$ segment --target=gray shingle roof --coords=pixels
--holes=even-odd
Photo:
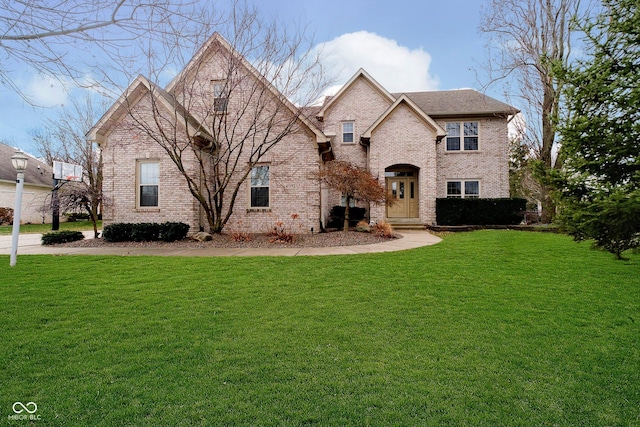
[[[499,101],[473,89],[462,89],[458,90],[411,92],[405,94],[422,109],[426,113],[430,116],[435,117],[470,116],[491,115],[511,115],[516,114],[519,110],[503,102]],[[395,93],[394,96],[397,97],[402,93]]]
[[[25,183],[30,184],[50,186],[52,185],[52,168],[44,163],[32,157],[27,154],[28,158],[27,169],[25,172]],[[11,162],[11,157],[15,154],[16,149],[0,142],[0,180],[15,181],[16,177],[16,173]]]

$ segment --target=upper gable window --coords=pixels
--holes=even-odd
[[[478,122],[448,122],[446,125],[446,131],[447,135],[446,140],[446,151],[477,151],[479,148],[479,126]]]
[[[345,143],[353,143],[354,141],[354,122],[343,122],[342,125],[342,142]]]
[[[228,90],[227,85],[225,81],[213,81],[214,112],[219,113],[223,113],[227,111],[228,99]]]

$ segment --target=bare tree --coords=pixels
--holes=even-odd
[[[555,124],[559,117],[562,84],[552,70],[555,63],[566,64],[570,61],[572,42],[575,37],[572,21],[589,8],[581,8],[580,0],[490,0],[488,7],[484,12],[480,30],[490,35],[487,46],[488,56],[486,67],[488,78],[487,86],[502,83],[507,93],[513,95],[526,117],[526,121],[521,122],[523,139],[522,144],[526,147],[530,159],[539,160],[541,173],[561,166],[562,159],[558,152]],[[553,218],[555,209],[549,193],[550,189],[542,176],[538,176],[536,188],[531,189],[542,205],[543,220],[547,222]]]
[[[65,82],[69,80],[80,86],[99,85],[110,81],[110,66],[117,63],[130,69],[136,64],[137,52],[132,47],[133,43],[140,45],[151,43],[165,33],[179,30],[185,38],[192,34],[186,30],[208,25],[208,15],[196,8],[196,2],[174,2],[170,0],[119,0],[112,2],[84,0],[61,0],[56,2],[16,0],[0,0],[0,50],[2,57],[0,64],[0,84],[9,87],[19,94],[28,102],[33,102],[21,89],[13,78],[14,67],[26,65],[40,73]],[[85,77],[89,71],[93,74],[88,82]]]
[[[60,208],[65,209],[75,209],[80,208],[86,211],[89,215],[94,227],[94,235],[98,237],[97,220],[103,202],[102,185],[102,168],[101,153],[96,144],[85,139],[85,135],[106,108],[106,101],[98,102],[87,93],[82,99],[73,101],[70,105],[61,109],[56,119],[47,119],[42,129],[31,130],[39,154],[44,157],[47,164],[52,165],[54,160],[81,165],[83,169],[82,181],[70,183],[61,188],[59,200]]]
[[[191,194],[198,202],[212,232],[221,232],[231,216],[242,184],[248,179],[256,182],[268,180],[268,170],[255,167],[283,140],[295,134],[304,134],[311,125],[302,112],[329,85],[324,80],[318,58],[312,54],[312,42],[306,39],[303,31],[290,33],[274,21],[263,20],[256,10],[242,2],[235,2],[228,18],[220,20],[229,24],[217,27],[227,35],[227,39],[216,33],[196,53],[183,71],[163,90],[159,83],[165,68],[151,70],[151,79],[137,78],[143,80],[149,94],[149,106],[143,109],[130,107],[128,113],[134,128],[158,144],[173,162],[184,178]],[[184,41],[177,32],[174,37],[166,37],[163,48],[166,53],[182,50]],[[149,52],[149,57],[157,55],[153,52]]]

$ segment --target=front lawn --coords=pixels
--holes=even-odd
[[[8,256],[0,256],[0,302],[2,309],[0,328],[0,415],[11,425],[25,425],[25,421],[11,420],[13,402],[37,403],[37,425],[145,426],[214,425],[334,425],[567,426],[640,426],[640,256],[629,254],[631,261],[623,262],[562,235],[508,231],[480,231],[447,235],[439,245],[404,252],[330,257],[180,258],[155,257],[21,256],[18,265],[10,269]]]
[[[89,231],[93,230],[93,223],[90,221],[76,221],[72,222],[61,222],[59,225],[59,231]],[[51,232],[52,225],[50,224],[22,224],[20,227],[20,234],[42,234]],[[13,230],[12,225],[0,225],[0,235],[11,235]],[[99,231],[102,227],[102,221],[98,221],[97,225]]]

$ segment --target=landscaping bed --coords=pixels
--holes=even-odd
[[[152,247],[191,248],[210,248],[214,247],[229,248],[243,248],[318,247],[328,247],[362,245],[386,242],[390,239],[376,234],[351,231],[347,232],[341,231],[299,235],[293,235],[293,242],[284,242],[277,240],[273,236],[265,234],[245,234],[243,238],[225,233],[212,235],[212,240],[203,242],[197,241],[190,238],[172,242],[156,241],[134,242],[108,242],[103,239],[90,239],[64,244],[70,247]]]

